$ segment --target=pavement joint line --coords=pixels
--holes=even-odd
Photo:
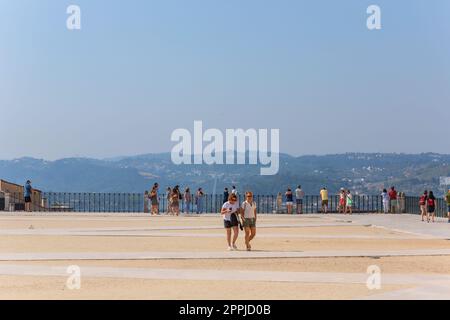
[[[418,286],[411,288],[390,291],[376,294],[364,297],[353,299],[354,300],[419,300],[450,300],[450,286],[443,284],[437,284],[431,283],[429,284],[421,284]]]
[[[348,225],[342,224],[263,224],[258,226],[258,228],[305,228],[326,227],[348,227]],[[217,225],[219,226],[213,225],[215,226],[180,226],[170,227],[164,226],[153,228],[144,228],[142,229],[138,228],[134,228],[128,230],[132,231],[143,231],[166,230],[179,230],[212,229],[223,229],[223,226]],[[371,224],[356,224],[353,226],[360,226],[367,227]],[[117,228],[108,230],[109,231],[117,231]],[[100,229],[101,232],[107,229]],[[119,229],[122,230],[124,229]]]
[[[369,275],[365,273],[314,272],[278,271],[246,270],[224,269],[220,270],[210,269],[178,269],[111,267],[81,266],[80,268],[82,277],[99,278],[129,278],[163,280],[227,281],[231,279],[242,281],[285,282],[314,283],[333,283],[356,284],[365,284]],[[438,286],[443,288],[450,289],[450,275],[444,275],[430,274],[426,275],[416,274],[381,274],[383,284],[395,285]],[[63,266],[0,265],[0,275],[39,276],[58,276],[67,277],[67,267]]]
[[[413,232],[401,229],[392,228],[384,226],[378,225],[373,224],[372,226],[379,229],[387,230],[395,232],[400,233],[408,234],[423,238],[432,239],[442,239],[442,238],[435,236],[422,233]]]
[[[60,231],[34,229],[36,230],[27,230],[4,232],[0,231],[0,235],[7,235],[40,236],[55,236],[78,237],[131,237],[178,238],[222,238],[224,237],[222,233],[194,233],[172,232],[131,232],[127,230],[114,232],[108,231],[98,232],[77,230],[77,231],[70,230]],[[278,233],[264,233],[258,232],[258,238],[266,239],[270,238],[307,239],[342,239],[387,240],[414,240],[421,239],[426,240],[435,239],[428,236],[424,236],[420,237],[416,236],[388,235],[365,235],[361,234],[343,235],[342,234],[330,235],[300,234]]]
[[[194,259],[199,260],[222,259],[262,259],[285,258],[328,258],[351,257],[355,258],[382,257],[419,256],[446,256],[450,255],[450,249],[420,249],[416,250],[372,251],[357,250],[345,251],[287,251],[283,252],[265,251],[254,251],[250,252],[244,251],[222,252],[165,252],[161,251],[157,252],[119,252],[85,253],[84,252],[76,253],[0,253],[0,261],[52,261],[101,260],[111,261],[116,260],[175,260],[179,259],[186,260]]]

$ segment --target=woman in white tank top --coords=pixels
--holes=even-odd
[[[248,190],[245,194],[246,198],[241,207],[243,219],[244,223],[243,223],[245,231],[245,240],[247,251],[250,251],[251,249],[250,241],[252,241],[256,235],[257,206],[253,199],[253,193]]]

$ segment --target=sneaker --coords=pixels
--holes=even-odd
[[[233,251],[233,248],[230,246],[228,246],[227,251]]]
[[[234,250],[238,250],[238,246],[237,248],[236,244],[233,244],[233,248]]]

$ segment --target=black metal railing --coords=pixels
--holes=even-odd
[[[45,192],[42,197],[46,207],[51,211],[70,212],[129,212],[136,213],[144,211],[144,195],[139,193],[65,193]]]
[[[413,214],[416,214],[420,215],[421,214],[419,205],[420,197],[406,197],[405,206],[405,212]],[[448,206],[446,200],[442,198],[438,198],[436,199],[437,203],[435,215],[438,217],[447,217],[448,213]]]
[[[25,211],[25,198],[23,193],[1,193],[0,196],[0,210],[5,211]],[[33,211],[48,211],[48,209],[42,206],[40,199],[34,194],[31,198],[30,209]]]
[[[55,192],[45,192],[32,197],[31,210],[36,211],[61,212],[98,212],[137,213],[150,212],[151,204],[147,193],[77,193]],[[223,195],[216,195],[206,194],[198,199],[192,194],[190,203],[181,199],[178,206],[180,213],[219,213],[224,202]],[[353,213],[383,213],[383,206],[382,197],[378,195],[353,195]],[[281,203],[277,195],[255,195],[254,200],[257,205],[259,213],[274,214],[287,214],[286,202],[283,196]],[[12,193],[0,196],[3,211],[22,211],[26,208],[23,193]],[[301,212],[305,214],[313,214],[321,212],[322,203],[320,195],[307,195],[302,198]],[[419,197],[406,197],[398,200],[396,212],[403,213],[420,214]],[[160,194],[158,198],[159,202],[158,209],[161,214],[172,210],[166,194]],[[328,200],[328,213],[334,213],[339,212],[339,195],[331,195]],[[447,205],[444,199],[437,199],[436,217],[447,217]],[[292,209],[293,214],[297,213],[296,199],[294,198]],[[243,196],[239,194],[239,203],[243,202]]]

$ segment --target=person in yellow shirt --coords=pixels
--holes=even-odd
[[[326,214],[328,210],[328,191],[325,187],[321,189],[320,194],[322,202],[321,207],[321,211]]]

